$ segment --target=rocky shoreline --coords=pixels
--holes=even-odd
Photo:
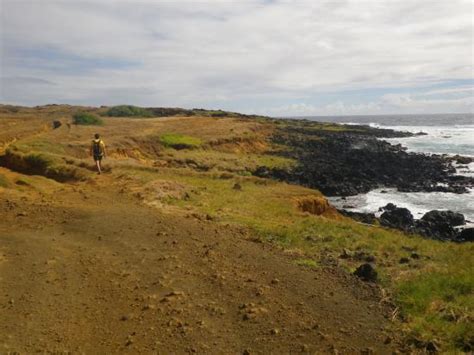
[[[259,167],[254,174],[261,177],[269,177],[318,189],[327,196],[351,196],[368,192],[378,188],[395,188],[401,192],[448,192],[460,194],[467,193],[469,188],[474,188],[474,178],[456,175],[454,164],[468,164],[474,161],[471,157],[438,155],[429,155],[418,153],[409,153],[399,144],[395,146],[379,138],[408,137],[424,133],[399,132],[389,129],[382,129],[359,125],[324,124],[310,121],[302,121],[280,120],[278,132],[273,136],[273,143],[285,148],[279,154],[297,160],[297,166],[291,169],[283,169]],[[409,210],[389,204],[380,210],[381,215],[378,219],[373,213],[362,213],[339,210],[345,215],[367,224],[377,224],[438,240],[459,242],[474,241],[474,228],[458,228],[465,224],[464,215],[448,211],[430,211],[419,220],[415,220]]]
[[[401,145],[393,145],[379,138],[409,137],[415,134],[407,132],[399,132],[389,129],[380,129],[367,126],[326,124],[308,121],[297,122],[284,120],[279,123],[280,127],[273,138],[273,142],[287,149],[278,154],[297,160],[297,166],[291,170],[260,168],[256,170],[255,175],[263,177],[270,177],[318,189],[327,196],[349,196],[368,192],[374,189],[391,187],[403,192],[441,192],[466,193],[470,187],[474,187],[474,178],[455,175],[456,170],[453,165],[456,160],[451,157],[407,152]],[[459,157],[459,162],[466,162],[466,157]]]
[[[391,228],[398,229],[411,234],[417,234],[428,238],[442,241],[465,242],[474,242],[474,227],[463,228],[466,224],[466,220],[462,214],[451,211],[433,210],[426,213],[418,220],[414,219],[412,213],[406,208],[397,207],[396,205],[390,203],[385,206],[379,208],[379,212],[382,212],[378,218],[374,213],[353,212],[340,209],[339,212],[344,215],[366,224],[380,225]]]

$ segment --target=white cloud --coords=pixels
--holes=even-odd
[[[342,115],[378,114],[383,112],[381,104],[375,102],[352,104],[345,103],[342,101],[336,101],[331,103],[319,106],[305,103],[299,103],[281,106],[270,109],[268,109],[269,113],[274,116],[284,117],[291,116],[319,116]]]
[[[251,109],[275,112],[290,100],[296,104],[294,111],[303,110],[298,103],[307,102],[301,98],[316,98],[320,93],[373,88],[402,87],[410,88],[435,82],[472,78],[472,3],[464,0],[442,1],[415,0],[411,1],[299,1],[232,1],[216,0],[204,2],[178,1],[67,1],[1,0],[2,76],[35,78],[57,84],[40,90],[37,84],[2,82],[0,100],[31,104],[63,101],[94,104],[111,104],[124,102],[147,105],[186,106],[211,106],[243,111]],[[373,99],[347,104],[342,99],[323,105],[308,103],[306,108],[338,113],[348,109],[354,112],[383,110],[389,99],[385,98],[376,103]],[[443,112],[452,108],[448,102],[444,108],[439,106]],[[98,60],[111,65],[96,65]]]
[[[457,112],[461,113],[466,112],[474,113],[474,98],[471,91],[471,95],[453,98],[429,98],[431,95],[395,94],[384,95],[382,98],[383,103],[387,106],[397,110],[395,112],[410,113],[429,113],[446,112],[446,108],[449,108],[449,112]]]
[[[302,102],[270,108],[259,109],[255,107],[255,111],[262,113],[268,112],[272,115],[277,116],[315,116],[338,115],[390,114],[431,113],[444,113],[448,112],[457,113],[474,113],[474,86],[463,86],[465,87],[440,89],[417,93],[396,93],[382,95],[379,100],[359,103],[350,103],[339,100],[325,104],[317,105]]]

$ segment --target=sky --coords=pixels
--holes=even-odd
[[[276,116],[347,115],[429,113],[472,113],[474,108],[474,80],[473,69],[474,49],[473,2],[469,0],[236,0],[183,1],[141,0],[0,0],[0,103],[27,105],[62,103],[98,106],[124,104],[173,107],[219,109]]]

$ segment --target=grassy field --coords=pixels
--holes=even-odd
[[[291,168],[296,162],[278,155],[280,148],[271,144],[268,139],[276,125],[266,120],[212,117],[120,118],[102,117],[103,126],[63,126],[56,130],[48,129],[53,118],[72,123],[72,116],[78,109],[58,106],[43,110],[26,109],[15,112],[2,110],[0,114],[0,137],[0,143],[5,145],[10,167],[20,172],[43,175],[59,181],[70,181],[77,184],[84,183],[94,175],[88,151],[93,134],[97,132],[103,136],[108,148],[109,158],[104,163],[120,187],[168,213],[192,213],[219,223],[239,225],[251,229],[260,240],[276,243],[298,255],[295,262],[303,267],[324,267],[328,261],[352,273],[361,263],[371,260],[379,274],[379,283],[395,306],[396,326],[402,329],[408,341],[425,348],[431,342],[446,352],[462,351],[474,347],[474,284],[473,245],[438,242],[380,227],[363,225],[337,214],[318,191],[251,176],[258,166]],[[12,124],[17,119],[23,132],[16,141]],[[12,188],[12,183],[0,174],[0,188]],[[22,126],[30,118],[37,132],[33,134]],[[320,130],[340,131],[344,129],[335,125],[321,125]]]
[[[145,186],[156,179],[176,182],[188,190],[188,198],[169,198],[163,201],[167,205],[177,206],[186,211],[193,211],[206,215],[219,222],[241,225],[251,228],[263,240],[274,242],[303,255],[298,264],[314,267],[328,259],[335,261],[350,273],[365,260],[373,260],[380,277],[380,283],[397,307],[396,312],[400,317],[400,325],[409,340],[421,346],[433,342],[447,351],[466,350],[472,341],[473,332],[472,323],[474,315],[473,293],[474,289],[473,258],[474,246],[470,244],[455,244],[428,240],[418,236],[409,236],[397,231],[362,225],[349,219],[335,216],[330,210],[318,216],[303,212],[296,207],[299,199],[319,196],[319,192],[291,185],[235,175],[223,176],[213,174],[191,172],[187,169],[145,170],[122,166],[114,172],[132,178],[137,186]],[[233,187],[237,184],[241,187],[237,190]]]

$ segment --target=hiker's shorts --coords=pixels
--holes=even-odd
[[[101,161],[103,157],[103,155],[94,155],[94,161]]]

